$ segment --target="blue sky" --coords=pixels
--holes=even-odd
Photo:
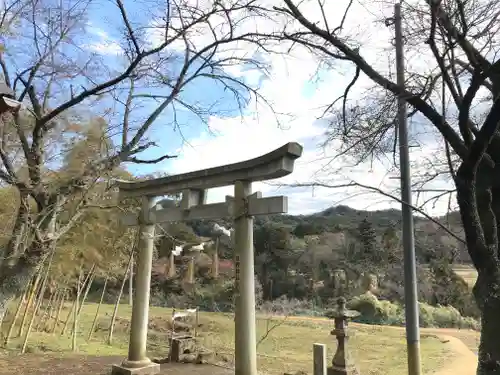
[[[289,141],[297,141],[304,146],[304,156],[297,162],[296,171],[289,177],[275,183],[302,183],[318,181],[339,184],[353,180],[360,183],[393,191],[398,187],[398,181],[388,178],[398,173],[387,174],[388,165],[381,163],[359,165],[354,167],[341,160],[329,165],[339,146],[334,144],[328,149],[321,149],[318,145],[323,142],[327,123],[316,120],[321,112],[318,108],[327,104],[340,95],[352,78],[353,70],[345,64],[324,66],[318,71],[318,60],[303,51],[299,51],[292,56],[262,56],[271,66],[270,78],[264,79],[253,71],[247,73],[243,67],[233,76],[260,87],[260,93],[273,102],[274,110],[291,116],[277,116],[261,103],[256,106],[252,101],[241,114],[229,92],[209,79],[198,79],[184,89],[181,96],[183,100],[212,108],[213,116],[205,118],[210,128],[192,113],[186,110],[176,112],[178,122],[182,123],[182,136],[172,126],[173,111],[170,107],[158,119],[148,137],[157,142],[160,147],[149,150],[142,157],[155,158],[166,152],[177,154],[179,158],[156,165],[129,167],[136,173],[147,173],[160,171],[175,174],[245,160],[270,151]],[[379,195],[365,194],[358,189],[284,188],[256,182],[255,188],[263,191],[265,195],[284,194],[289,196],[291,213],[312,213],[326,208],[333,204],[346,204],[359,209],[378,209],[399,207],[398,203]],[[119,34],[110,30],[115,26],[107,13],[115,14],[114,6],[107,5],[104,13],[102,8],[97,12],[98,17],[92,19],[92,24],[106,32],[111,40],[118,39]],[[391,37],[387,29],[381,29],[377,26],[369,26],[365,42],[371,47],[370,35],[383,42],[372,48],[386,48],[386,43]],[[128,1],[127,8],[136,23],[147,23],[150,13],[142,12],[145,2],[135,3]],[[368,10],[358,9],[356,18],[350,20],[352,29],[358,30],[360,26],[367,27],[367,19],[374,16]],[[433,153],[439,147],[431,136],[425,142],[425,149],[412,150],[414,160]],[[231,187],[212,190],[209,194],[209,200],[218,201],[231,192]],[[365,76],[358,89],[353,91],[351,99],[362,98],[364,94],[363,89],[370,86]],[[364,56],[373,58],[376,64],[382,59],[374,51],[372,56],[366,56],[370,53],[366,47]],[[433,214],[441,214],[442,206],[431,210]],[[419,124],[411,128],[421,130],[423,125]],[[201,46],[205,36],[199,36]],[[114,56],[107,56],[112,62]],[[158,16],[162,11],[155,11]]]
[[[289,55],[284,46],[273,46],[284,53],[279,55],[256,55],[271,67],[268,78],[252,69],[234,67],[225,69],[224,73],[259,88],[259,93],[272,103],[274,111],[288,115],[278,115],[263,103],[252,101],[240,112],[230,92],[209,78],[199,78],[186,86],[181,93],[182,100],[212,110],[203,117],[209,126],[191,112],[176,105],[175,117],[182,134],[173,126],[174,112],[172,107],[166,109],[157,120],[147,136],[159,145],[142,154],[140,158],[155,158],[166,153],[178,155],[178,158],[155,165],[130,166],[130,170],[138,174],[161,172],[176,174],[246,160],[268,152],[290,141],[297,141],[305,147],[303,157],[297,161],[295,173],[275,183],[297,183],[322,182],[337,184],[353,181],[393,191],[399,184],[387,173],[388,165],[383,163],[363,164],[353,167],[343,159],[330,163],[340,147],[333,142],[326,150],[318,146],[325,138],[326,123],[317,119],[321,112],[320,108],[339,96],[350,81],[354,72],[346,64],[332,64],[327,69],[324,65],[318,74],[318,60],[302,49]],[[256,182],[254,189],[263,191],[264,195],[285,194],[289,196],[290,214],[317,212],[335,204],[346,204],[359,209],[378,209],[399,207],[398,203],[374,194],[365,194],[358,189],[323,189],[278,187]],[[116,5],[111,1],[99,1],[89,11],[87,33],[81,36],[83,48],[98,55],[103,67],[108,69],[111,76],[122,69],[123,53],[120,47],[123,29]],[[368,9],[354,9],[345,29],[359,30],[366,29],[361,40],[367,44],[363,49],[364,57],[376,64],[381,63],[380,50],[387,52],[387,42],[391,36],[388,31],[367,20],[374,17]],[[161,16],[163,11],[158,5],[158,1],[129,1],[124,2],[134,28],[149,25],[155,16]],[[421,150],[412,150],[412,159],[418,160],[442,147],[430,139]],[[352,93],[351,100],[363,100],[364,91],[371,83],[363,76],[359,85]],[[209,191],[209,201],[219,201],[232,192],[230,187]],[[233,53],[249,56],[256,52],[245,45],[237,45],[238,49],[221,51],[221,56]],[[208,32],[202,30],[197,34],[190,35],[190,41],[199,46],[207,42]],[[133,115],[136,120],[145,116],[155,108],[154,104],[142,102],[143,107]],[[264,21],[253,20],[256,28],[261,31],[277,26]],[[345,0],[328,5],[333,18],[339,16],[338,8]],[[179,67],[178,63],[168,64],[169,74],[175,77]],[[158,36],[150,32],[145,40],[154,44]],[[320,15],[311,1],[310,13],[313,18]],[[169,91],[164,89],[148,89],[141,92],[156,93]],[[182,54],[182,48],[172,46],[169,52]],[[430,213],[441,214],[444,206],[439,206]],[[100,108],[108,106],[110,102],[102,102]]]

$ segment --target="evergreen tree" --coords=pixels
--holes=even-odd
[[[378,246],[376,233],[372,225],[372,223],[365,218],[360,223],[358,226],[358,238],[361,246],[360,253],[357,258],[362,262],[364,266],[376,266],[380,265],[383,261],[382,251]]]
[[[400,246],[399,244],[400,240],[396,229],[394,224],[392,223],[389,227],[385,229],[382,235],[381,243],[383,250],[386,255],[386,259],[388,263],[395,263],[401,260],[400,253]]]

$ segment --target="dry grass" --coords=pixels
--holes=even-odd
[[[336,344],[330,335],[331,323],[326,321],[298,320],[287,320],[259,318],[257,326],[258,332],[258,340],[264,335],[269,327],[276,326],[258,346],[259,368],[271,374],[281,374],[286,371],[295,371],[300,370],[311,371],[312,345],[316,342],[328,344],[329,358],[332,358]],[[398,375],[406,372],[406,345],[402,330],[390,329],[383,327],[355,325],[351,328],[355,334],[349,345],[362,373],[368,375]],[[127,355],[129,318],[131,311],[128,305],[120,305],[119,318],[116,323],[113,345],[105,345],[112,308],[109,304],[103,306],[93,339],[88,343],[86,339],[96,308],[95,303],[84,306],[80,320],[78,344],[80,353],[96,355]],[[200,339],[205,346],[225,356],[228,361],[232,359],[234,336],[234,324],[232,316],[228,314],[200,313]],[[172,310],[161,308],[152,308],[151,313],[148,349],[151,357],[165,357],[168,351],[167,333],[169,328],[168,322]],[[422,353],[424,374],[429,374],[453,358],[453,354],[435,335],[422,336]],[[34,332],[29,343],[29,352],[56,352],[60,355],[65,353],[70,354],[71,340],[69,335],[60,336],[62,323],[54,335],[45,333]],[[19,337],[11,341],[10,349],[18,349],[22,341]],[[61,316],[66,317],[68,310]]]
[[[457,265],[453,267],[453,268],[456,274],[464,279],[465,282],[471,287],[473,286],[476,281],[477,277],[477,272],[472,266],[464,265]]]

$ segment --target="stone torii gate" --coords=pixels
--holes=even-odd
[[[139,182],[118,182],[120,198],[142,197],[142,207],[139,215],[125,214],[121,221],[128,226],[140,225],[140,240],[137,260],[136,287],[133,301],[128,358],[120,365],[113,365],[112,375],[144,374],[148,375],[157,374],[160,370],[159,365],[154,363],[147,357],[146,348],[147,339],[151,275],[155,225],[164,222],[173,222],[196,219],[215,219],[225,217],[232,217],[234,221],[234,243],[236,259],[237,289],[235,316],[235,375],[257,375],[256,334],[253,233],[253,216],[282,213],[286,213],[288,209],[287,197],[281,196],[263,198],[260,192],[252,193],[252,182],[280,178],[293,172],[295,160],[302,155],[302,146],[297,143],[289,143],[265,155],[246,161],[198,171]],[[234,185],[234,197],[227,197],[224,203],[206,204],[206,189]],[[155,197],[182,192],[180,207],[172,207],[155,210]]]

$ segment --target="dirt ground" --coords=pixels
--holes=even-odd
[[[457,338],[452,336],[444,336],[440,336],[447,341],[447,343],[457,355],[457,359],[451,363],[443,369],[435,373],[434,375],[475,375],[477,367],[477,358],[475,354],[470,351],[464,343]]]
[[[20,374],[25,375],[107,375],[111,373],[111,366],[122,362],[124,357],[72,356],[59,356],[51,354],[52,355],[35,355],[31,354],[21,355],[11,355],[0,358],[0,375]],[[162,364],[160,375],[184,375],[188,373],[191,375],[226,375],[233,374],[234,371],[229,369],[215,366],[205,365],[173,364]]]
[[[110,375],[112,364],[118,364],[123,361],[124,357],[109,356],[65,355],[52,352],[47,352],[43,354],[17,354],[0,352],[0,375],[9,375],[13,374],[26,375]],[[425,328],[421,330],[422,335],[435,335],[443,339],[453,350],[456,354],[447,366],[433,375],[474,375],[477,364],[477,358],[473,351],[477,349],[477,332],[451,329],[439,329]],[[160,375],[226,375],[233,374],[234,370],[222,367],[203,365],[173,364],[162,364]],[[320,318],[289,317],[289,320],[312,320],[329,323],[328,319]],[[384,329],[405,330],[400,327],[384,327]]]

